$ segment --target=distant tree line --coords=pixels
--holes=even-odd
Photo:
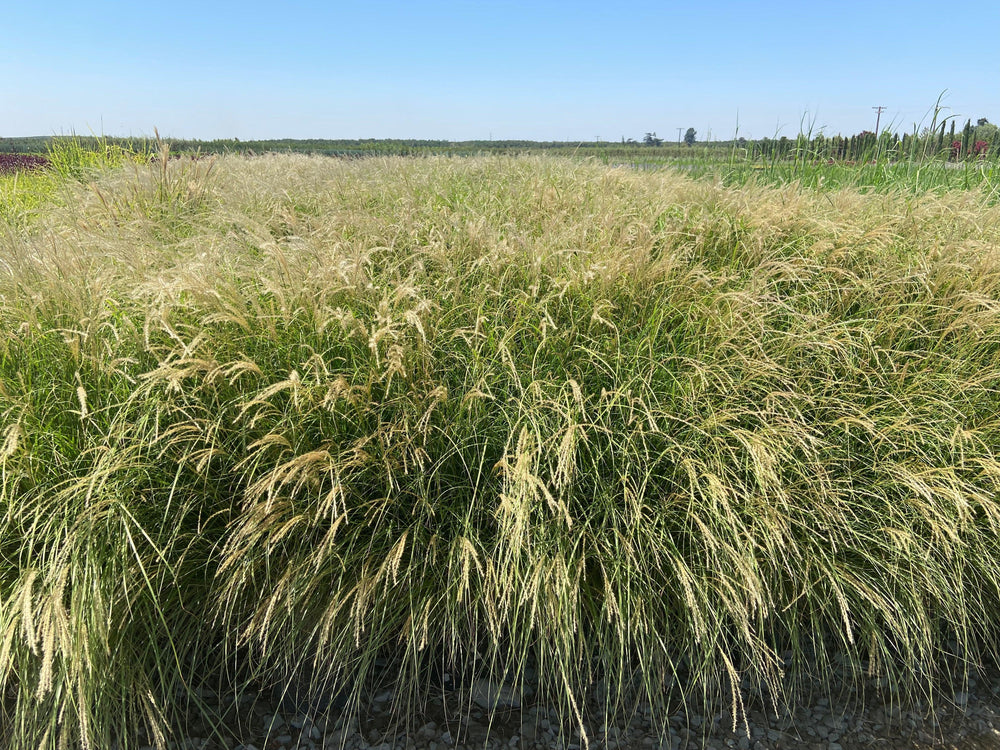
[[[707,150],[740,149],[748,158],[769,160],[810,159],[857,161],[872,159],[940,158],[958,160],[1000,156],[1000,128],[981,117],[974,124],[970,118],[960,130],[952,117],[937,126],[903,134],[885,131],[878,135],[866,130],[851,136],[803,135],[786,137],[703,142],[698,145]],[[621,143],[512,140],[484,140],[458,141],[415,139],[281,139],[244,141],[239,139],[200,140],[167,138],[172,154],[197,154],[293,152],[350,158],[377,155],[415,156],[437,154],[458,156],[482,153],[516,153],[546,151],[610,155],[618,151],[626,154],[632,149],[654,149],[667,158],[677,157],[697,143],[697,130],[687,127],[682,144],[667,143],[653,131],[647,132],[640,142],[622,137]],[[19,154],[44,154],[62,139],[73,140],[85,148],[115,146],[138,152],[156,152],[158,147],[154,139],[83,136],[41,136],[36,137],[0,138],[0,153]]]
[[[228,139],[205,140],[174,138],[167,137],[163,140],[168,143],[172,152],[189,154],[256,153],[285,152],[347,156],[376,154],[383,155],[420,155],[432,153],[445,153],[464,154],[481,152],[543,150],[563,148],[580,145],[575,143],[522,140],[487,140],[457,141],[420,139],[283,139],[252,140]],[[86,149],[112,145],[139,152],[157,150],[155,139],[83,136],[35,136],[31,137],[0,137],[0,153],[43,154],[61,140],[73,140]]]
[[[950,159],[980,158],[989,155],[1000,155],[1000,129],[985,118],[979,118],[975,126],[969,119],[962,130],[956,133],[956,123],[953,119],[942,122],[940,128],[926,129],[920,133],[899,133],[884,131],[877,136],[874,132],[866,130],[851,136],[819,134],[811,137],[802,133],[795,137],[765,138],[754,140],[740,138],[733,141],[715,141],[704,145],[709,148],[732,147],[744,149],[751,158],[774,159],[810,158],[855,161],[873,157],[902,158],[941,156]],[[648,147],[663,146],[663,139],[657,137],[655,132],[646,132],[641,144]],[[688,128],[683,138],[684,143],[691,148],[696,142],[696,129]],[[623,145],[636,144],[635,140],[623,138]]]
[[[875,158],[898,159],[936,157],[958,160],[1000,155],[1000,129],[985,118],[980,118],[975,126],[969,119],[961,131],[956,132],[955,120],[943,122],[939,128],[925,130],[919,133],[898,133],[886,131],[878,135],[866,130],[852,136],[827,136],[820,134],[811,138],[802,134],[794,138],[782,137],[774,139],[768,138],[752,141],[741,139],[734,144],[745,149],[751,157],[767,159],[807,158],[846,161],[857,161]]]
[[[642,143],[646,146],[659,146],[663,145],[663,139],[658,137],[655,132],[647,132],[644,137]],[[684,136],[684,142],[688,147],[693,146],[696,141],[696,130],[693,128],[688,128]],[[633,139],[629,139],[627,143],[634,143]]]

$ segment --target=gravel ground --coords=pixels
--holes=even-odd
[[[767,709],[747,707],[747,721],[734,732],[729,712],[706,716],[690,703],[672,715],[664,735],[650,725],[649,712],[640,708],[629,723],[588,728],[589,748],[653,750],[830,750],[954,748],[964,750],[1000,748],[1000,677],[999,673],[970,680],[965,690],[940,699],[934,707],[919,703],[901,707],[871,694],[864,702],[850,696],[834,705],[823,697],[778,715]],[[474,702],[461,701],[457,693],[442,692],[418,715],[410,715],[406,730],[389,713],[394,696],[390,689],[378,693],[360,717],[347,722],[341,717],[313,721],[291,702],[274,695],[251,694],[225,699],[203,690],[202,699],[236,718],[215,736],[196,717],[191,718],[184,739],[170,744],[176,750],[502,750],[519,748],[588,750],[578,731],[571,729],[560,738],[558,712],[526,700],[522,706],[509,688],[484,683],[474,686],[472,695],[484,703],[491,692],[503,708],[490,725],[485,711]]]

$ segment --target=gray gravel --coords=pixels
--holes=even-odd
[[[641,707],[629,722],[587,728],[587,743],[581,738],[579,728],[568,727],[561,737],[559,712],[520,697],[509,685],[477,684],[463,703],[456,693],[442,693],[418,713],[408,717],[406,730],[393,719],[393,691],[379,691],[360,717],[348,720],[338,716],[313,720],[276,696],[259,694],[225,698],[202,690],[202,699],[235,719],[214,736],[198,718],[192,715],[184,739],[171,743],[175,750],[453,750],[527,748],[573,750],[592,748],[654,750],[841,750],[923,748],[1000,749],[1000,674],[969,681],[963,690],[941,697],[934,706],[918,703],[903,707],[874,693],[861,702],[850,696],[840,705],[821,697],[778,714],[768,709],[747,707],[747,716],[734,733],[729,713],[706,714],[690,703],[672,715],[663,734],[651,725],[650,711]],[[495,701],[501,708],[491,725],[480,703]]]

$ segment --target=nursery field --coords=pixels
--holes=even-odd
[[[509,684],[559,708],[569,729],[587,722],[586,695],[601,682],[611,714],[643,701],[664,723],[669,706],[695,695],[740,717],[748,701],[784,702],[832,672],[904,697],[927,697],[995,664],[1000,631],[1000,215],[995,167],[942,167],[922,183],[919,164],[875,184],[746,171],[736,180],[546,156],[334,159],[296,155],[167,160],[147,164],[116,158],[0,178],[0,745],[13,748],[134,747],[137,726],[165,749],[205,687],[236,692],[277,685],[337,698],[349,713],[391,679],[400,715],[427,700],[446,672],[461,684]]]

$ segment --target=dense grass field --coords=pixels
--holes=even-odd
[[[756,694],[782,700],[837,661],[859,685],[873,677],[900,695],[928,690],[993,660],[1000,635],[1000,211],[990,173],[963,187],[899,180],[875,190],[745,178],[737,182],[543,157],[336,160],[298,155],[80,167],[36,175],[28,193],[9,181],[0,226],[0,743],[5,747],[108,747],[146,725],[164,746],[202,684],[349,686],[354,709],[389,666],[401,685],[400,711],[428,697],[439,669],[520,681],[532,664],[540,699],[557,703],[576,724],[588,689],[603,676],[612,687],[609,711],[648,698],[656,710],[693,693],[736,707]]]

